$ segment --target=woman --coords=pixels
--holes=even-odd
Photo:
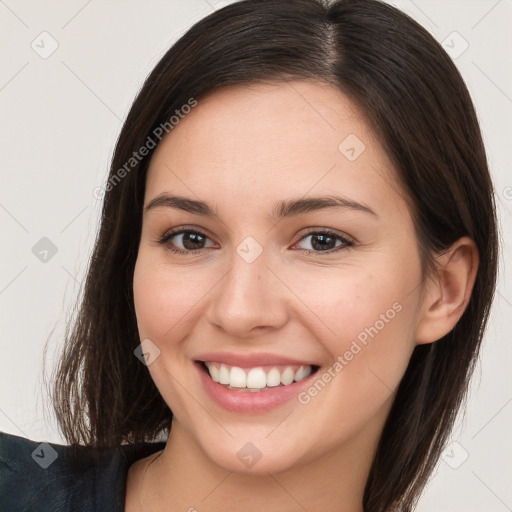
[[[66,344],[57,375],[54,399],[58,420],[70,447],[49,446],[3,434],[1,448],[4,509],[37,509],[35,493],[47,492],[47,510],[254,510],[411,511],[443,448],[467,388],[487,319],[496,281],[497,239],[493,191],[478,123],[469,94],[453,63],[429,33],[401,12],[375,0],[320,1],[246,0],[227,6],[198,22],[169,50],[149,76],[132,107],[120,135],[105,192],[102,220],[78,317]],[[14,483],[23,470],[33,475],[29,483]],[[42,476],[33,460],[51,461]],[[167,442],[151,443],[163,433]]]

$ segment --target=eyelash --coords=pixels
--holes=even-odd
[[[336,232],[328,229],[320,229],[310,228],[299,240],[297,243],[312,235],[325,235],[333,237],[341,241],[342,245],[326,251],[318,251],[306,249],[301,250],[311,252],[317,255],[329,255],[344,250],[348,250],[354,247],[355,243],[352,239],[345,235],[343,236]],[[158,244],[163,246],[167,245],[169,241],[177,235],[187,233],[199,235],[208,239],[211,238],[204,233],[195,229],[181,228],[176,228],[163,235],[157,242]],[[183,250],[178,248],[167,246],[166,250],[179,255],[195,255],[205,249],[187,250]]]

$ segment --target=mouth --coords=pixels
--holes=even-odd
[[[264,392],[281,388],[285,388],[295,383],[303,380],[317,372],[320,367],[316,365],[269,365],[244,368],[214,361],[197,361],[197,363],[203,371],[211,380],[227,389],[244,393],[253,393]]]

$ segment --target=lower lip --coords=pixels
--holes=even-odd
[[[313,373],[301,381],[285,386],[281,386],[256,392],[247,391],[245,392],[232,390],[218,383],[214,382],[203,367],[201,363],[196,362],[202,383],[206,391],[214,401],[220,406],[229,411],[235,412],[256,413],[268,411],[273,409],[295,397],[299,394],[301,390],[309,386],[311,381],[317,372]]]

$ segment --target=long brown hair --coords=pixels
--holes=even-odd
[[[325,82],[335,85],[361,109],[395,166],[397,180],[411,207],[425,274],[434,268],[432,255],[445,249],[462,236],[472,237],[479,251],[479,267],[471,299],[456,327],[439,341],[416,347],[399,388],[380,440],[366,486],[364,501],[365,512],[411,511],[439,457],[467,391],[489,313],[496,282],[498,242],[493,191],[480,130],[470,95],[453,62],[430,34],[406,14],[377,0],[244,0],[229,5],[200,20],[173,45],[149,75],[132,106],[117,141],[103,204],[101,223],[76,316],[66,333],[66,344],[56,372],[53,400],[60,429],[70,444],[78,443],[100,448],[128,442],[150,441],[170,426],[172,415],[145,367],[132,353],[140,343],[134,308],[132,281],[141,232],[145,179],[153,149],[119,178],[119,172],[157,129],[193,98],[199,102],[206,94],[226,85],[301,79]]]

